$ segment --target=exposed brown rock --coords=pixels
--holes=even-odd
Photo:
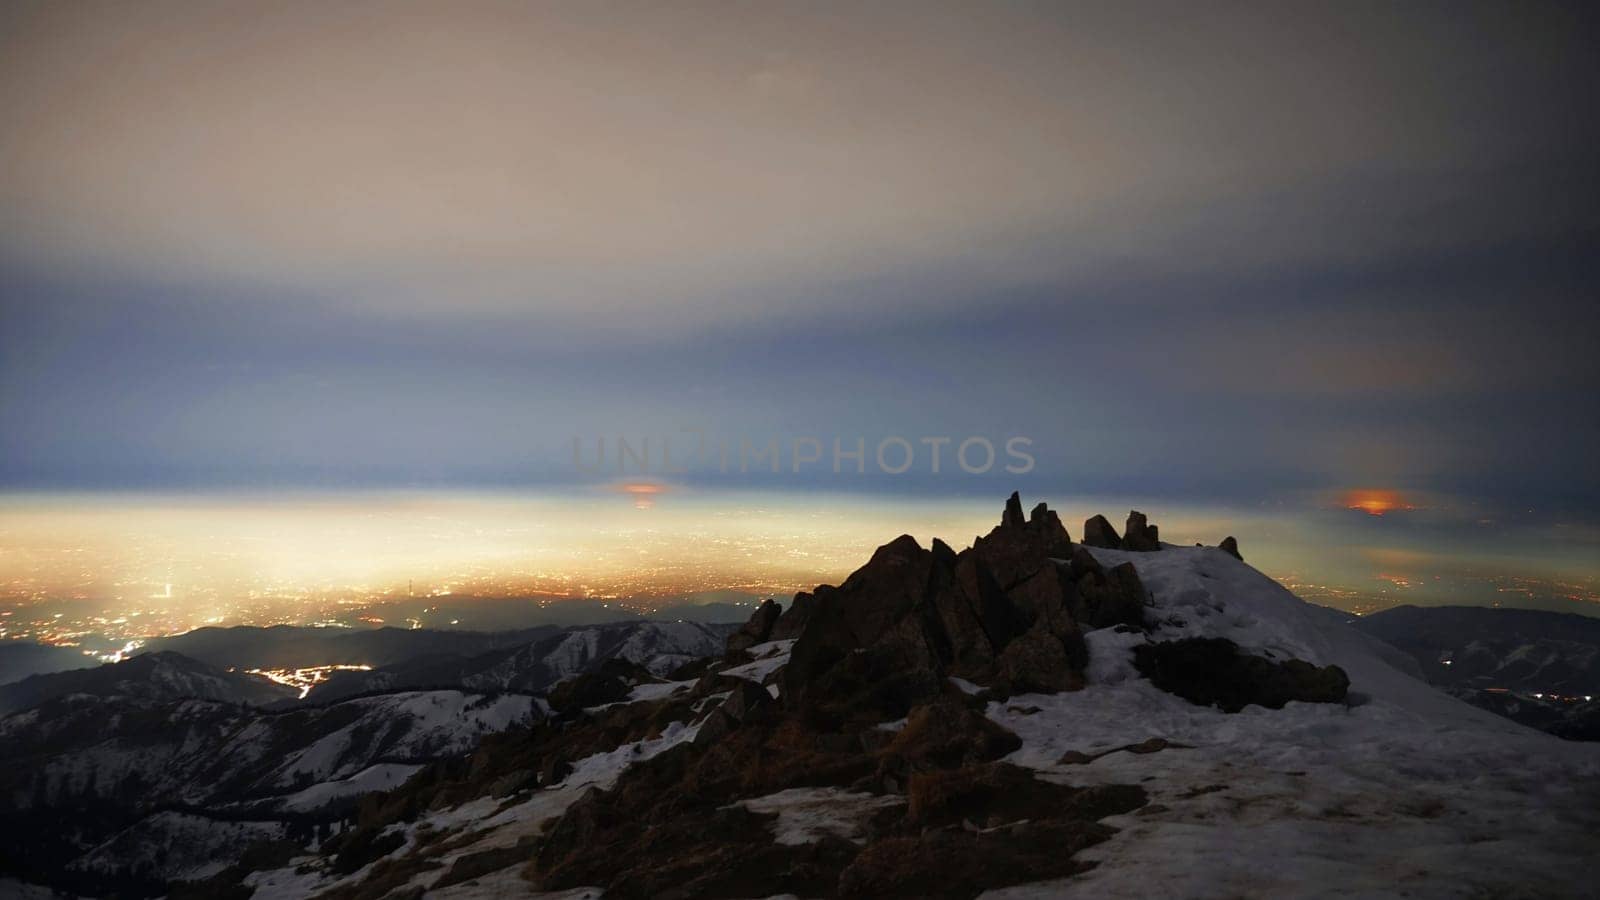
[[[798,638],[804,629],[813,608],[813,595],[807,592],[801,592],[796,594],[789,606],[780,616],[768,636],[768,640],[790,640]]]
[[[1022,520],[1020,496],[1014,492],[1009,499],[1001,523],[984,536],[975,541],[970,552],[986,565],[1001,588],[1006,590],[1050,564],[1051,558],[1065,558],[1071,554],[1071,541],[1058,516],[1041,503],[1034,508],[1029,519]]]
[[[959,766],[991,761],[1019,749],[1022,741],[1014,734],[956,698],[947,697],[915,709],[907,716],[908,721],[885,750],[885,755],[896,757],[910,764],[912,770]]]
[[[1007,501],[1002,516],[1001,527],[1024,528],[1026,523],[1023,517],[1021,501],[1019,492],[1012,492]]]
[[[1060,690],[1080,686],[1087,654],[1073,610],[1079,606],[1069,571],[1055,560],[1069,558],[1075,550],[1058,517],[1042,503],[1024,520],[1019,495],[1009,497],[1001,523],[959,555],[939,540],[927,551],[906,535],[878,549],[870,561],[836,588],[826,586],[796,598],[795,609],[805,609],[806,620],[783,674],[782,702],[787,709],[805,708],[815,721],[833,726],[899,717],[910,707],[938,695],[945,674],[955,674],[982,684],[1004,682],[1007,690]],[[1007,650],[1036,627],[1041,631],[1013,649]],[[773,631],[781,634],[787,613]]]
[[[726,710],[719,706],[706,715],[701,722],[692,740],[694,745],[702,747],[714,745],[719,742],[739,726],[739,722]]]
[[[1137,511],[1130,511],[1126,523],[1125,531],[1122,537],[1122,549],[1130,551],[1147,552],[1159,550],[1158,529],[1148,523],[1145,515]]]
[[[559,713],[571,713],[583,708],[618,702],[627,698],[635,685],[660,681],[643,667],[623,659],[607,659],[598,669],[562,680],[549,690],[547,699],[552,709]]]
[[[1338,665],[1318,667],[1297,658],[1279,662],[1241,652],[1234,642],[1220,638],[1190,638],[1182,640],[1135,646],[1135,667],[1158,687],[1199,705],[1216,706],[1231,714],[1252,703],[1276,710],[1289,701],[1320,702],[1344,702],[1349,684],[1348,676]]]
[[[1123,563],[1108,570],[1102,568],[1085,551],[1082,557],[1089,557],[1077,578],[1073,614],[1087,628],[1103,628],[1121,624],[1142,629],[1148,595],[1132,563]],[[1076,556],[1073,571],[1080,571]]]
[[[782,611],[781,606],[771,599],[763,601],[747,622],[727,638],[726,649],[731,653],[746,650],[750,647],[768,641]]]
[[[1068,876],[1090,867],[1072,858],[1078,851],[1107,839],[1114,830],[1094,822],[1061,821],[1022,824],[994,832],[978,833],[952,828],[932,830],[913,837],[894,837],[875,842],[860,852],[839,877],[837,896],[848,898],[918,897],[923,898],[972,898],[990,888]]]
[[[1153,753],[1168,749],[1187,749],[1191,746],[1157,737],[1148,739],[1138,743],[1125,745],[1092,754],[1076,751],[1068,751],[1058,760],[1058,764],[1071,765],[1086,764],[1105,756],[1119,752],[1127,752],[1141,755]]]
[[[1102,515],[1097,515],[1085,521],[1083,543],[1090,546],[1108,549],[1120,549],[1122,545],[1122,540],[1110,522]]]
[[[777,704],[766,688],[745,679],[737,679],[737,685],[719,707],[740,724],[748,724],[761,721],[774,715]]]
[[[1219,546],[1222,551],[1227,553],[1242,561],[1242,556],[1239,550],[1236,539],[1232,536],[1227,536],[1222,541]]]
[[[1025,634],[1008,645],[999,658],[997,665],[1006,693],[1051,693],[1081,689],[1084,685],[1080,666],[1074,667],[1063,641],[1051,631],[1047,622],[1041,619]]]
[[[1091,820],[1132,811],[1145,803],[1145,792],[1138,787],[1115,785],[1092,788],[1073,787],[1040,780],[1031,770],[1001,762],[912,774],[907,791],[906,825],[919,828],[967,822],[986,830],[1026,819],[1041,820],[1065,818]]]

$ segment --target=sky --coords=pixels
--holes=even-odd
[[[1170,4],[11,3],[0,16],[0,491],[521,487],[579,482],[572,450],[626,439],[780,442],[782,472],[638,473],[723,487],[998,496],[1021,489],[1237,502],[1375,487],[1600,519],[1600,422],[1595,89],[1600,18],[1585,4],[1360,3]],[[1029,472],[932,470],[925,454],[902,476],[877,468],[871,450],[887,437],[990,440],[1028,438]],[[790,464],[794,438],[867,447],[866,474]]]

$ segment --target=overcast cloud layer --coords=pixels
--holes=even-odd
[[[0,476],[7,485],[516,482],[562,478],[570,437],[702,427],[734,435],[1029,434],[1050,484],[1081,490],[1134,484],[1247,498],[1293,488],[1379,483],[1588,504],[1600,499],[1596,389],[1595,16],[1580,4],[889,5],[11,3],[0,14]]]

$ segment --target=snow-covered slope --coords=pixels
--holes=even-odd
[[[9,804],[23,810],[44,800],[56,804],[74,797],[112,798],[127,785],[168,802],[197,807],[229,802],[258,803],[288,796],[314,784],[347,779],[380,762],[415,763],[470,750],[484,735],[536,720],[544,714],[539,699],[524,695],[485,695],[451,691],[426,691],[358,698],[327,706],[296,709],[274,714],[256,714],[198,699],[171,705],[134,706],[125,701],[108,702],[88,697],[70,697],[0,720],[0,759],[29,759],[30,765],[0,774]]]
[[[721,653],[729,628],[698,623],[649,621],[617,623],[572,628],[511,648],[504,648],[472,656],[431,656],[363,672],[340,672],[311,691],[309,700],[319,702],[371,692],[424,687],[457,687],[475,691],[507,690],[541,692],[565,678],[594,670],[607,660],[621,659],[642,665],[660,675],[687,661]]]
[[[163,880],[206,877],[224,868],[254,842],[298,835],[301,844],[309,827],[347,814],[361,794],[397,787],[426,763],[471,751],[485,735],[538,721],[547,711],[540,699],[525,695],[488,695],[449,690],[400,693],[269,713],[199,699],[171,703],[71,695],[0,720],[0,824],[11,846],[45,862],[44,869],[99,877],[95,885],[113,885],[132,875]]]
[[[1152,795],[1152,806],[1108,821],[1123,831],[1084,855],[1100,865],[1070,881],[991,892],[993,897],[1052,897],[1069,887],[1090,896],[1591,896],[1600,874],[1600,748],[1555,739],[1457,701],[1388,663],[1384,646],[1345,624],[1346,615],[1305,603],[1252,568],[1215,548],[1168,548],[1152,553],[1093,550],[1103,563],[1133,562],[1153,598],[1153,633],[1090,632],[1090,685],[1080,692],[1020,697],[991,705],[989,715],[1025,740],[1011,759],[1069,783],[1141,783]],[[1352,706],[1292,702],[1280,711],[1251,707],[1236,715],[1196,706],[1154,687],[1131,667],[1130,647],[1138,643],[1192,636],[1226,637],[1249,650],[1340,666],[1350,675]],[[1190,746],[1145,754],[1116,751],[1086,764],[1058,764],[1068,750],[1092,755],[1155,737]]]

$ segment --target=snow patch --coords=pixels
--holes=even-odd
[[[815,842],[830,835],[861,843],[867,821],[881,809],[905,804],[904,798],[851,792],[836,788],[793,788],[735,804],[759,814],[777,814],[773,828],[775,843],[787,845],[801,845]]]

